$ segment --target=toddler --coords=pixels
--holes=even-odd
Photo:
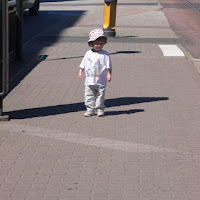
[[[107,82],[111,81],[112,64],[108,52],[104,51],[103,48],[104,46],[107,42],[107,38],[104,34],[103,30],[99,29],[93,29],[89,34],[89,38],[88,45],[93,48],[92,49],[86,52],[86,53],[80,65],[80,68],[78,76],[80,78],[82,78],[83,71],[85,71],[85,77],[86,75],[85,84],[85,105],[87,110],[84,115],[85,117],[89,117],[95,115],[96,113],[98,117],[103,117],[104,115],[104,111],[105,105],[104,107],[105,97],[105,91]]]

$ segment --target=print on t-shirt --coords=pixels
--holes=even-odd
[[[87,70],[86,71],[86,76],[91,77],[99,77],[101,75],[102,71],[102,69],[101,64],[99,59],[93,59],[93,60],[90,58],[87,60],[91,63],[87,66],[89,66]]]

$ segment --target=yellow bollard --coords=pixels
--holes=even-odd
[[[109,36],[111,37],[115,37],[116,33],[115,29],[116,17],[117,0],[103,0],[105,1],[104,4],[104,15],[103,26],[104,34],[109,37]]]

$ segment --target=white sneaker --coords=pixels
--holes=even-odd
[[[94,112],[88,111],[87,110],[84,114],[85,117],[90,117],[95,115]]]
[[[97,117],[103,117],[104,115],[104,111],[100,110],[97,110]]]

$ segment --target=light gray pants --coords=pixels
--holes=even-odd
[[[85,85],[85,105],[87,110],[93,112],[96,110],[101,110],[103,111],[105,107],[104,105],[105,99],[105,90],[106,86],[102,85],[88,85],[90,86]]]

